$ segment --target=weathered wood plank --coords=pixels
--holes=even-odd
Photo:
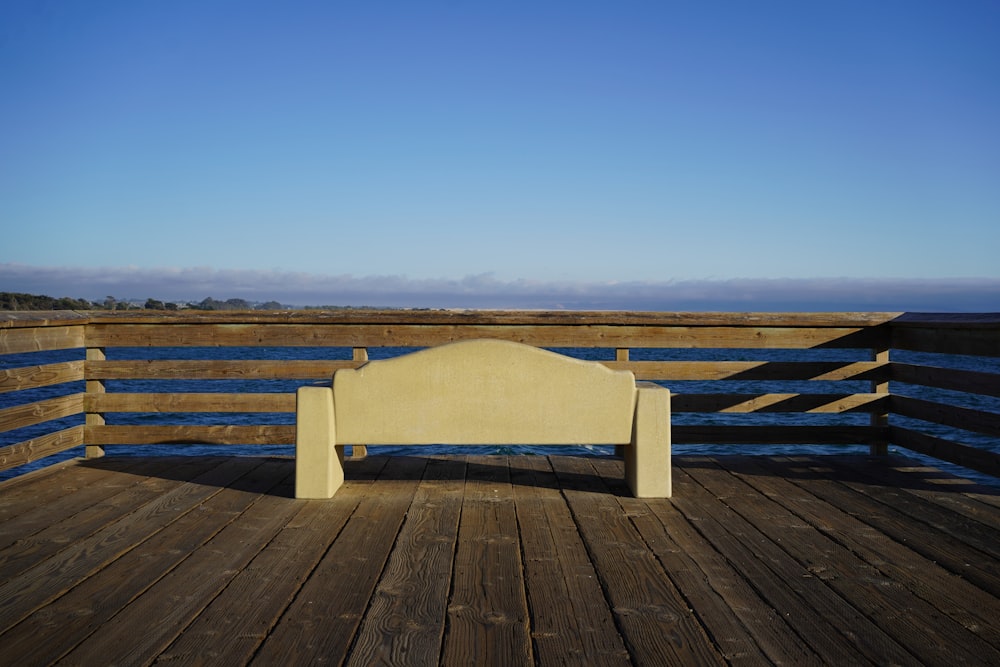
[[[166,475],[184,478],[192,476],[193,471],[204,469],[205,462],[166,456],[162,460],[121,457],[105,466],[76,465],[70,487],[65,495],[46,495],[47,487],[43,487],[37,494],[40,498],[34,507],[27,508],[24,503],[16,503],[13,508],[25,507],[23,512],[5,520],[0,531],[4,548],[0,551],[0,573],[10,578],[79,541],[131,510],[155,499],[171,487]]]
[[[84,360],[50,364],[0,369],[0,393],[38,388],[64,383],[84,380]]]
[[[351,477],[334,498],[328,501],[297,502],[298,511],[267,546],[247,565],[211,603],[157,659],[156,664],[242,665],[248,663],[294,598],[298,590],[342,529],[387,461],[387,457],[372,457],[363,461],[345,463]]]
[[[126,393],[121,393],[94,394],[87,396],[84,402],[87,412],[149,412],[153,413],[192,412],[226,412],[295,413],[295,393]]]
[[[992,646],[967,630],[959,621],[942,614],[932,602],[915,594],[913,588],[899,585],[881,569],[885,565],[880,561],[869,563],[827,531],[816,531],[809,522],[803,522],[801,516],[815,500],[769,474],[764,480],[751,474],[737,477],[754,487],[745,491],[738,486],[738,501],[730,497],[733,506],[759,530],[781,546],[806,569],[821,579],[875,623],[885,635],[858,635],[857,643],[873,661],[891,656],[890,662],[907,663],[907,651],[922,660],[939,664],[950,660],[973,663],[984,660],[987,664],[1000,657]],[[922,568],[925,560],[912,553],[901,553],[900,567]],[[737,459],[735,465],[738,471],[744,459]],[[731,477],[718,484],[732,485]],[[779,501],[777,495],[788,494]]]
[[[180,323],[222,324],[229,323],[329,325],[363,324],[388,326],[403,323],[417,323],[425,325],[457,325],[479,324],[506,325],[517,324],[590,326],[597,325],[722,326],[765,326],[798,327],[855,326],[873,327],[901,322],[930,322],[919,317],[902,318],[900,312],[709,312],[577,311],[457,310],[349,309],[330,311],[311,309],[292,311],[187,311],[170,313],[141,311],[92,311],[85,313],[84,319],[95,324],[151,324],[170,325]],[[953,326],[969,323],[984,325],[984,317],[957,314],[947,320],[938,318],[932,321]],[[0,327],[4,324],[3,315],[14,315],[12,326],[17,326],[18,313],[2,313],[0,317]],[[47,321],[61,321],[58,313],[48,313]],[[74,318],[80,315],[67,310]]]
[[[674,467],[675,492],[672,501],[685,516],[728,561],[739,564],[738,571],[784,618],[808,646],[820,656],[823,664],[880,664],[879,660],[872,660],[865,654],[868,646],[883,646],[892,656],[895,642],[856,609],[826,585],[821,578],[790,556],[780,545],[784,540],[793,538],[794,534],[788,533],[777,544],[735,510],[735,505],[742,499],[726,491],[721,498],[704,487],[693,475],[707,471],[714,474],[714,465],[708,458],[692,457],[683,468]]]
[[[449,603],[442,657],[443,664],[524,665],[533,663],[531,642],[528,630],[529,619],[520,554],[517,522],[512,489],[505,457],[469,457],[466,488],[454,564],[451,599]]]
[[[416,458],[393,458],[383,469],[377,484],[371,486],[342,530],[300,590],[295,599],[255,656],[252,664],[266,665],[285,664],[315,664],[322,661],[340,665],[345,659],[413,497],[427,461]]]
[[[295,444],[295,425],[213,426],[150,426],[104,425],[104,426],[86,426],[86,442],[90,445],[129,445],[152,444],[175,444],[179,446],[191,444],[213,444],[220,445]]]
[[[722,650],[727,661],[734,665],[756,665],[765,660],[775,664],[811,664],[819,662],[819,657],[805,644],[777,611],[755,591],[754,586],[736,571],[732,566],[671,502],[648,501],[632,498],[623,492],[618,494],[618,502],[663,566],[667,574],[697,614],[700,621]],[[617,490],[623,474],[621,463],[614,460],[595,459],[594,466],[611,489]]]
[[[248,553],[264,545],[279,523],[285,522],[295,505],[279,497],[261,496],[292,475],[290,461],[242,460],[245,474],[238,479],[239,490],[228,489],[204,500],[195,512],[188,512],[72,589],[42,610],[23,620],[14,631],[0,635],[0,655],[24,655],[24,665],[47,665],[60,659],[69,664],[103,664],[110,653],[118,655],[119,664],[144,664],[154,657],[186,621],[189,612],[215,593],[249,557]],[[138,633],[111,619],[119,614],[155,620]],[[253,504],[258,504],[250,520],[240,516]],[[281,504],[285,506],[267,513],[261,506]]]
[[[226,379],[241,380],[264,379],[309,380],[330,380],[337,369],[344,368],[357,368],[361,363],[347,360],[193,360],[178,359],[174,360],[87,361],[86,366],[87,379],[116,380],[151,379],[156,380],[193,379]]]
[[[946,327],[936,324],[926,329],[912,326],[896,326],[892,328],[892,348],[925,352],[999,357],[1000,352],[1000,325],[994,323],[989,326],[978,326],[970,328]]]
[[[833,327],[811,328],[802,327],[676,326],[601,324],[584,326],[516,324],[510,325],[489,325],[470,323],[455,325],[427,325],[404,323],[389,325],[344,324],[323,326],[296,324],[186,324],[152,325],[116,323],[87,326],[87,344],[94,347],[138,347],[301,346],[376,347],[388,346],[423,347],[476,338],[511,340],[541,347],[597,347],[620,348],[630,347],[713,348],[868,348],[878,346],[885,337],[880,329],[860,327]]]
[[[654,643],[686,644],[668,629],[685,622],[704,637],[709,652],[729,664],[986,664],[1000,660],[999,596],[981,581],[983,563],[1000,563],[990,551],[1000,527],[996,489],[975,486],[898,457],[675,457],[675,496],[670,499],[636,499],[624,495],[620,460],[602,457],[482,457],[474,477],[503,484],[463,484],[448,457],[430,464],[375,456],[347,463],[348,481],[331,501],[293,500],[288,483],[264,492],[265,481],[291,471],[292,460],[241,460],[237,465],[251,474],[225,480],[217,461],[175,456],[172,460],[108,458],[66,466],[0,487],[0,519],[11,488],[11,507],[28,508],[17,546],[57,542],[60,534],[37,529],[45,507],[27,505],[31,495],[80,512],[62,512],[62,543],[11,573],[0,573],[0,654],[24,665],[52,663],[232,664],[318,661],[365,663],[404,654],[412,663],[450,664],[435,634],[445,632],[450,578],[426,573],[451,566],[453,538],[466,520],[479,527],[514,510],[501,534],[514,536],[514,555],[503,567],[521,568],[533,663],[666,664],[673,658]],[[428,638],[416,627],[395,631],[385,617],[426,619]],[[138,490],[159,484],[173,500],[163,504]],[[457,504],[468,494],[484,511],[458,513]],[[43,587],[58,592],[45,604],[42,593],[16,594]],[[471,603],[489,609],[487,593],[480,592]],[[72,493],[51,492],[67,483]]]
[[[1000,414],[950,405],[912,397],[899,395],[892,395],[890,401],[891,409],[893,413],[904,416],[981,433],[988,435],[1000,437]]]
[[[0,354],[15,354],[32,352],[80,348],[84,346],[85,326],[66,326],[19,328],[0,328]]]
[[[86,324],[90,319],[87,313],[69,310],[32,310],[28,311],[0,311],[0,329],[53,326],[65,326],[69,324]]]
[[[0,470],[4,470],[21,465],[80,446],[84,444],[84,425],[78,425],[4,447],[0,447]]]
[[[868,426],[704,426],[673,425],[671,429],[673,444],[867,444],[871,441],[877,439],[883,430]]]
[[[616,370],[632,370],[639,380],[744,380],[748,381],[773,380],[819,380],[828,381],[851,380],[884,380],[889,378],[889,365],[870,361],[834,362],[652,361],[603,361],[604,365]],[[344,368],[358,368],[364,361],[344,360],[179,360],[143,360],[86,362],[86,376],[91,379],[119,380],[140,379],[240,379],[329,380],[335,371]]]
[[[902,363],[894,361],[891,365],[892,380],[901,382],[992,396],[1000,396],[1000,374]]]
[[[118,466],[105,469],[94,469],[78,465],[81,459],[70,459],[60,463],[38,469],[0,482],[0,521],[5,529],[15,517],[19,520],[35,511],[41,515],[38,528],[44,527],[53,521],[54,517],[67,516],[62,512],[48,509],[61,500],[92,484],[99,484],[101,479],[111,476]],[[59,484],[46,484],[44,478],[59,474]],[[135,463],[135,459],[117,459],[116,462],[121,464]]]
[[[535,659],[538,664],[630,665],[631,661],[607,604],[596,572],[562,494],[547,457],[537,456],[509,457],[524,563],[525,581],[531,618],[531,633],[536,652]],[[619,464],[618,476],[624,475]]]
[[[883,484],[895,487],[985,524],[995,530],[1000,530],[1000,518],[994,509],[1000,500],[1000,487],[986,485],[972,480],[956,477],[932,466],[895,456],[882,459],[877,459],[862,471],[874,473],[877,465],[877,475]],[[988,502],[991,498],[998,502]]]
[[[762,412],[771,413],[819,413],[830,414],[850,412],[883,412],[888,406],[888,395],[879,393],[829,394],[774,393],[770,394],[695,394],[671,393],[671,412],[711,412],[744,413]]]
[[[0,410],[0,432],[8,431],[82,413],[84,404],[84,393],[75,393],[58,397],[12,407]]]
[[[889,426],[889,441],[899,446],[937,459],[982,472],[1000,478],[1000,454],[988,450],[959,443],[929,435],[918,431],[898,426]]]
[[[995,557],[989,554],[1000,547],[997,542],[990,542],[990,534],[971,536],[963,535],[955,516],[931,511],[926,503],[915,501],[908,502],[902,492],[874,483],[863,475],[854,467],[844,467],[834,458],[823,462],[823,470],[836,475],[839,486],[822,484],[810,485],[810,491],[819,498],[852,514],[884,535],[901,543],[956,575],[963,577],[995,597],[1000,598],[1000,567]],[[986,552],[979,550],[985,539]]]
[[[136,546],[170,522],[175,520],[220,491],[222,487],[246,473],[246,462],[234,459],[225,462],[186,483],[178,482],[176,486],[133,512],[105,526],[85,539],[77,541],[54,556],[38,563],[17,577],[0,584],[0,632],[4,631]]]
[[[621,511],[588,460],[584,458],[553,457],[553,466],[595,567],[627,647],[635,663],[652,665],[673,664],[724,664],[723,656],[706,635],[704,629],[627,517]]]
[[[376,588],[346,664],[362,667],[379,664],[437,665],[441,653],[452,571],[465,485],[466,462],[461,459],[433,459],[429,461],[385,570]]]
[[[835,473],[814,470],[794,458],[778,463],[761,463],[757,457],[727,457],[723,463],[728,470],[762,493],[798,515],[890,578],[912,591],[989,643],[995,648],[1000,648],[1000,628],[994,622],[1000,615],[1000,601],[974,585],[914,551],[907,545],[888,539],[851,512],[854,506],[839,508],[823,502],[809,491],[816,487],[827,487],[838,484]],[[892,485],[893,477],[906,478],[907,484],[899,486],[913,493],[914,474],[897,472],[880,461],[872,461],[879,478]],[[960,493],[941,492],[940,488],[931,500],[951,505],[962,500],[975,502]],[[855,464],[851,470],[866,472]],[[988,513],[995,518],[995,509]]]
[[[881,381],[889,378],[889,366],[880,362],[868,361],[840,362],[818,361],[779,362],[771,361],[641,361],[631,360],[626,362],[608,361],[601,363],[615,370],[631,370],[638,380],[667,381],[692,380],[698,381],[719,380],[744,381],[808,380],[836,381],[847,380]]]

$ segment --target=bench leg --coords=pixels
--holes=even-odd
[[[300,387],[297,392],[296,412],[295,497],[319,499],[331,498],[344,481],[343,459],[345,447],[336,445],[333,394],[331,387]]]
[[[636,414],[633,423],[632,444],[625,448],[625,475],[627,484],[635,497],[658,498],[670,497],[672,493],[671,464],[670,392],[665,387],[639,387],[637,394]]]

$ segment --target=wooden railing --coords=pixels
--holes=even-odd
[[[0,313],[0,393],[0,457],[0,471],[84,445],[88,456],[100,456],[104,447],[124,445],[286,445],[294,443],[294,390],[299,385],[328,380],[337,368],[355,367],[387,348],[428,347],[459,339],[498,338],[599,358],[611,367],[632,369],[638,379],[661,382],[673,390],[673,440],[675,444],[864,445],[879,454],[892,444],[994,475],[1000,475],[1000,411],[1000,316],[879,313],[695,313],[419,311],[355,311],[120,313]],[[896,360],[896,351],[919,359]]]

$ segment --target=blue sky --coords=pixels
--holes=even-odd
[[[0,7],[0,291],[33,291],[89,298],[278,298],[293,303],[365,302],[388,305],[485,305],[506,293],[505,305],[634,307],[637,294],[705,284],[724,296],[740,285],[749,308],[769,308],[777,286],[797,285],[804,304],[840,304],[818,285],[841,285],[846,302],[863,290],[908,287],[910,297],[868,296],[856,305],[912,310],[923,293],[969,287],[980,300],[935,301],[1000,311],[1000,4],[991,1],[761,2],[190,2],[6,0]],[[663,308],[697,300],[649,301]]]

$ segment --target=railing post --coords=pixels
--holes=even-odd
[[[886,456],[888,452],[888,441],[884,438],[872,439],[870,446],[870,454],[874,456]],[[870,425],[874,428],[887,429],[889,420],[888,412],[873,412],[870,417]],[[889,382],[886,375],[884,380],[872,380],[871,385],[871,392],[889,397]],[[873,361],[885,364],[889,364],[889,348],[873,348]]]
[[[368,352],[367,347],[353,347],[353,361],[362,363],[368,361]],[[351,454],[352,458],[362,458],[367,456],[367,445],[356,444],[351,447]]]
[[[85,390],[87,395],[101,394],[105,393],[105,383],[101,380],[93,380],[87,379],[85,385]],[[85,426],[99,426],[105,424],[105,419],[102,413],[88,411],[85,414]],[[88,347],[86,350],[86,362],[106,360],[104,348],[92,348]],[[86,444],[85,450],[86,454],[86,458],[96,458],[104,456],[105,452],[103,446]]]

